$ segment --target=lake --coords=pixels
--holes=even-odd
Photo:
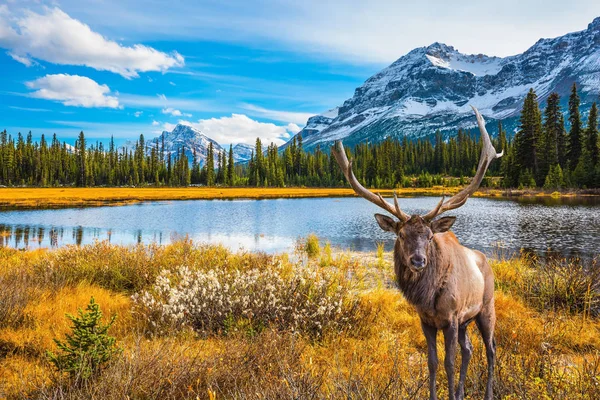
[[[165,244],[186,236],[197,242],[220,243],[234,250],[240,249],[276,252],[292,250],[298,239],[314,233],[335,247],[360,251],[374,251],[378,242],[384,242],[387,251],[393,248],[394,236],[380,230],[372,214],[382,211],[364,199],[347,197],[258,200],[203,200],[150,202],[110,207],[5,211],[0,212],[0,245],[19,248],[58,247],[70,244],[87,244],[99,240],[107,240],[116,244],[155,243]],[[529,199],[520,201],[479,198],[472,198],[462,207],[446,214],[458,216],[453,230],[464,245],[481,250],[488,254],[509,255],[522,250],[543,253],[555,252],[565,256],[594,256],[600,253],[600,199],[594,198],[569,200]],[[408,213],[423,213],[433,208],[439,199],[434,197],[400,198],[401,207]]]

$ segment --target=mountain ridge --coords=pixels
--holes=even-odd
[[[584,113],[600,93],[600,17],[596,17],[585,30],[565,34],[556,38],[542,38],[523,53],[507,57],[462,54],[452,46],[437,42],[425,47],[415,48],[366,80],[343,104],[322,114],[311,117],[300,132],[305,148],[310,149],[317,145],[326,146],[339,139],[350,145],[367,140],[376,142],[390,137],[397,138],[408,137],[413,139],[431,136],[439,129],[446,138],[461,129],[475,128],[475,124],[470,105],[478,108],[492,127],[500,120],[505,120],[510,130],[515,130],[523,99],[530,88],[535,89],[541,102],[553,91],[558,92],[564,100],[574,82],[579,86]]]
[[[201,131],[191,126],[183,124],[177,124],[171,132],[165,130],[157,137],[146,142],[146,151],[149,155],[151,151],[158,143],[159,150],[162,148],[164,139],[164,153],[166,158],[170,155],[174,158],[180,153],[183,148],[188,159],[191,165],[192,164],[195,150],[197,160],[201,168],[206,163],[209,144],[213,143],[215,167],[216,167],[219,153],[228,155],[229,149],[222,146],[216,141],[206,135]],[[242,143],[234,144],[232,150],[233,150],[234,162],[247,162],[250,158],[254,147],[250,145]],[[130,148],[134,147],[135,143],[128,141],[121,147]]]

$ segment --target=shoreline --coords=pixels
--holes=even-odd
[[[255,188],[205,187],[163,188],[148,187],[144,188],[100,187],[98,188],[0,188],[0,210],[77,208],[82,207],[115,206],[151,201],[202,200],[266,199],[297,198],[349,197],[356,196],[351,188],[308,188],[300,187],[278,188]],[[561,198],[600,197],[600,189],[557,192],[528,189],[484,189],[475,192],[474,197],[506,199],[525,198]],[[462,187],[449,187],[435,186],[430,188],[400,188],[395,190],[399,197],[430,196],[448,196],[457,193]],[[372,189],[385,196],[392,196],[394,189]]]

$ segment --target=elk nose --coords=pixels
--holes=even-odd
[[[425,267],[426,260],[424,256],[419,255],[415,255],[411,257],[411,262],[414,267],[418,269],[421,269]]]

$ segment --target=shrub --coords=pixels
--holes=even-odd
[[[592,313],[597,315],[600,311],[600,267],[594,261],[587,265],[578,261],[552,261],[543,263],[539,263],[534,267],[536,271],[530,278],[528,284],[530,301],[539,308],[554,310],[562,309],[572,313]]]
[[[314,234],[310,234],[307,238],[305,244],[304,249],[307,254],[309,258],[315,258],[319,256],[320,252],[320,246],[318,237]]]
[[[523,256],[520,261],[494,262],[494,270],[497,287],[507,292],[517,295],[536,308],[541,311],[549,310],[556,311],[563,310],[571,313],[600,314],[600,265],[594,260],[587,263],[580,260],[562,260],[558,259],[542,260]]]
[[[326,267],[331,265],[333,260],[332,255],[332,250],[330,242],[327,242],[324,247],[323,250],[323,254],[321,258],[320,264],[322,267]]]
[[[152,289],[133,296],[139,312],[151,321],[151,327],[161,334],[170,329],[188,326],[201,333],[226,333],[242,329],[248,332],[257,332],[268,326],[281,330],[302,331],[318,337],[326,330],[341,330],[351,325],[356,300],[350,300],[349,289],[344,279],[336,275],[298,266],[290,271],[279,263],[245,271],[216,269],[205,271],[193,271],[185,267],[179,268],[176,272],[162,271]]]
[[[384,242],[381,242],[377,243],[377,263],[380,268],[383,268],[385,264],[384,255],[385,248],[385,244]]]
[[[72,378],[87,379],[95,373],[99,371],[102,366],[110,361],[116,354],[120,353],[120,349],[116,347],[115,338],[108,335],[108,331],[117,318],[115,314],[106,325],[102,323],[102,312],[92,296],[86,311],[78,310],[78,316],[66,315],[73,323],[72,334],[67,334],[64,342],[57,339],[53,339],[61,352],[57,354],[48,351],[49,359],[59,371],[68,373]]]

